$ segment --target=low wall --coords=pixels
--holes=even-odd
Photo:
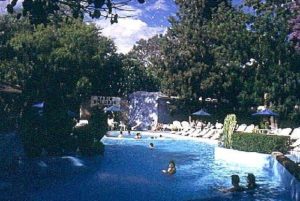
[[[289,189],[291,194],[291,198],[294,200],[300,200],[300,182],[283,166],[272,156],[267,154],[263,154],[252,152],[246,152],[216,147],[215,150],[215,159],[219,160],[223,160],[227,162],[245,165],[251,167],[256,167],[267,168],[273,171],[275,176],[279,178],[282,184],[285,188]]]

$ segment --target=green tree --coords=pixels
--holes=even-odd
[[[187,98],[196,101],[200,96],[207,97],[218,97],[218,90],[212,85],[216,87],[217,77],[213,75],[212,69],[214,62],[213,54],[210,52],[212,45],[207,30],[207,24],[212,19],[212,15],[220,4],[226,7],[230,7],[230,3],[226,1],[217,1],[213,3],[210,1],[180,1],[176,1],[179,7],[178,18],[171,18],[172,25],[160,43],[161,45],[160,58],[154,60],[153,62],[156,67],[154,68],[160,78],[163,92],[170,95],[178,95],[183,98]]]
[[[149,73],[147,69],[145,69],[143,63],[138,59],[134,53],[130,53],[129,55],[125,55],[122,60],[122,73],[121,84],[122,96],[126,96],[136,91],[158,91],[158,84],[156,79]]]
[[[289,40],[290,26],[289,22],[294,16],[290,8],[290,1],[268,1],[264,2],[253,0],[246,1],[244,5],[252,8],[252,12],[246,14],[241,8],[232,7],[229,1],[212,2],[208,1],[176,1],[179,8],[176,18],[171,18],[171,26],[165,36],[153,38],[147,41],[141,41],[134,49],[138,59],[144,63],[145,68],[158,78],[162,91],[169,95],[179,96],[185,99],[189,106],[199,104],[198,97],[218,99],[218,104],[242,111],[248,111],[251,107],[264,104],[264,94],[268,94],[268,106],[272,106],[281,113],[281,117],[296,120],[299,116],[299,111],[295,111],[295,105],[299,104],[299,70],[298,66],[300,61],[299,54],[295,51],[293,41]],[[154,53],[149,52],[154,49]]]
[[[79,21],[72,21],[65,23],[61,23],[45,27],[41,25],[33,27],[28,22],[25,29],[21,25],[19,30],[15,25],[10,25],[16,29],[11,34],[9,25],[4,32],[6,38],[0,46],[8,51],[1,55],[1,62],[0,75],[3,81],[21,86],[22,93],[14,107],[18,108],[23,114],[23,129],[25,138],[24,142],[30,145],[25,147],[34,147],[29,143],[34,143],[37,147],[34,152],[39,151],[43,147],[48,149],[48,151],[54,154],[67,144],[68,140],[73,124],[67,114],[68,110],[78,111],[79,104],[89,98],[91,94],[110,95],[117,95],[119,88],[119,81],[122,70],[120,57],[116,54],[116,49],[112,41],[100,35],[98,29],[93,25],[88,25]],[[31,106],[37,101],[41,101],[45,102],[45,108],[40,118]],[[40,139],[31,139],[32,136],[26,136],[31,133],[39,133]],[[2,21],[11,20],[11,18],[7,18]]]
[[[250,79],[244,79],[245,86],[246,86],[240,96],[242,98],[252,99],[252,103],[257,105],[263,103],[263,97],[264,93],[268,93],[268,102],[279,111],[284,118],[293,116],[294,107],[299,101],[299,79],[299,69],[298,67],[300,59],[299,55],[295,50],[292,41],[288,40],[288,36],[290,32],[289,20],[293,17],[289,4],[290,1],[266,1],[266,3],[250,1],[246,1],[247,5],[252,7],[255,11],[255,15],[252,16],[251,27],[251,37],[254,39],[251,46],[251,57],[256,59],[256,63],[247,69],[247,70],[251,75]]]
[[[17,12],[17,17],[19,18],[22,16],[28,16],[31,23],[34,24],[48,24],[53,17],[57,19],[58,16],[63,17],[82,18],[83,20],[85,14],[88,14],[92,18],[99,18],[102,16],[110,19],[111,23],[117,23],[120,17],[115,11],[124,10],[124,5],[128,5],[128,1],[124,1],[106,0],[23,0],[21,12]],[[12,0],[7,6],[8,13],[15,13],[14,7],[18,4],[18,0]],[[144,3],[146,0],[138,0],[139,3]],[[129,17],[127,16],[121,16],[122,17]]]

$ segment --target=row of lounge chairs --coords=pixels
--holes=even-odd
[[[248,126],[246,124],[242,124],[242,125],[237,126],[236,130],[237,132],[252,133],[262,133],[272,135],[290,136],[290,137],[292,140],[296,140],[300,138],[300,127],[293,130],[292,128],[288,128],[270,129],[259,129],[252,124]]]
[[[173,134],[185,136],[201,138],[216,140],[218,140],[220,137],[223,131],[223,125],[219,123],[215,124],[217,125],[209,124],[205,125],[207,126],[200,125],[196,125],[193,127],[189,126],[191,125],[184,127],[184,128],[177,131],[172,131]]]
[[[183,136],[198,137],[215,140],[219,139],[223,131],[223,124],[219,123],[217,123],[214,125],[210,123],[203,125],[201,122],[196,125],[192,125],[185,121],[181,122],[177,121],[174,121],[173,124],[165,126],[163,130],[169,129],[170,131],[171,129],[173,134],[181,135]],[[236,132],[251,133],[258,133],[272,135],[289,136],[292,142],[291,147],[292,148],[297,151],[300,151],[300,127],[294,129],[290,128],[274,129],[259,129],[253,124],[250,125],[242,124],[237,126],[235,130]]]
[[[175,131],[180,131],[191,128],[199,128],[197,129],[209,128],[215,126],[219,129],[220,128],[222,128],[223,124],[219,123],[218,123],[215,125],[214,125],[209,122],[207,124],[201,123],[203,122],[194,123],[190,123],[186,121],[181,121],[183,122],[177,121],[173,121],[173,123],[171,124],[164,124],[161,126],[161,130],[164,131],[168,130]]]

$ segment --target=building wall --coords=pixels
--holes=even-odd
[[[158,99],[163,96],[163,94],[159,92],[146,92],[138,91],[140,92],[135,92],[129,96],[129,104],[130,102],[129,111],[129,126],[134,127],[138,124],[137,129],[140,130],[148,130],[156,127],[158,120]]]

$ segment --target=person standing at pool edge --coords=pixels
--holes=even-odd
[[[172,159],[169,163],[168,169],[166,170],[162,170],[162,172],[167,174],[172,175],[176,173],[176,170],[175,163]]]

